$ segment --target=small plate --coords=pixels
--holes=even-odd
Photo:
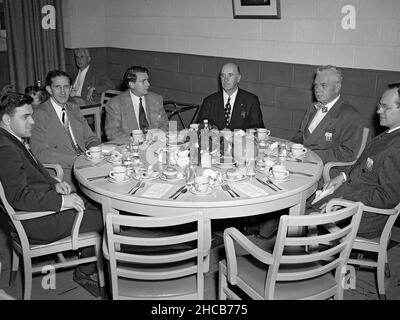
[[[221,158],[218,159],[217,158],[213,164],[215,166],[222,169],[227,169],[232,167],[236,165],[237,163],[237,161],[232,159],[233,158],[228,158],[232,160],[231,162],[221,162]]]
[[[107,178],[108,181],[112,183],[119,184],[123,184],[128,182],[132,179],[128,176],[126,176],[124,180],[120,182],[115,180],[114,178],[110,177]]]
[[[284,179],[275,179],[272,174],[271,172],[268,176],[268,178],[272,181],[276,183],[281,183],[286,182],[290,180],[290,173],[289,176]]]
[[[196,195],[207,195],[213,192],[214,190],[213,188],[209,186],[206,192],[200,192],[196,190],[194,186],[191,186],[189,189],[190,192]]]
[[[159,176],[160,180],[171,182],[175,182],[180,181],[184,179],[185,179],[185,176],[181,177],[176,176],[178,177],[172,179],[168,178],[163,174],[162,174]]]
[[[303,159],[307,156],[308,152],[308,151],[306,152],[300,156],[295,157],[292,153],[293,152],[289,152],[287,156],[289,158],[299,159]]]
[[[94,159],[86,155],[84,156],[86,160],[96,163],[102,161],[105,157],[102,153],[100,157],[101,158],[95,159]]]
[[[160,177],[160,173],[154,171],[152,174],[147,177],[139,177],[135,174],[132,175],[133,179],[140,181],[150,181],[156,179]]]
[[[233,178],[227,176],[226,173],[223,175],[223,179],[226,181],[233,182],[241,181],[245,179],[246,179],[246,175],[243,175],[241,174],[234,177],[231,177]]]

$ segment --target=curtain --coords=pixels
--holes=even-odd
[[[5,0],[5,18],[7,34],[7,48],[9,63],[10,80],[15,86],[17,92],[24,92],[26,86],[35,84],[39,79],[44,86],[45,77],[48,71],[55,69],[65,70],[65,54],[63,28],[62,10],[61,0]],[[55,8],[54,16],[49,11],[42,13],[42,8],[49,5]],[[50,21],[54,21],[55,16],[55,23],[52,28],[42,28],[42,20],[45,20],[45,26],[51,25]]]

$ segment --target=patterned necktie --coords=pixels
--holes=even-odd
[[[144,133],[148,128],[149,126],[144,109],[142,102],[142,97],[140,97],[139,104],[139,124],[140,128]]]
[[[32,152],[29,145],[28,138],[23,138],[22,141],[25,147],[28,151],[32,157],[35,161],[36,163],[37,161]]]
[[[72,137],[70,130],[69,122],[67,116],[65,107],[63,107],[62,110],[62,115],[61,117],[62,123],[67,134],[70,139],[71,143],[71,144],[73,148],[77,154],[78,155],[82,154],[84,151],[78,146],[80,145],[75,144],[74,140]]]
[[[321,110],[323,112],[321,113],[326,113],[328,111],[328,107],[321,103],[322,102],[316,102],[318,103],[314,104],[314,106],[317,110]]]
[[[231,105],[230,104],[230,98],[229,96],[226,104],[224,108],[225,125],[225,127],[228,127],[230,120]]]

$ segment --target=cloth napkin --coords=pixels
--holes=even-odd
[[[267,192],[263,189],[248,182],[242,182],[240,183],[236,183],[232,185],[231,186],[231,187],[248,196],[252,198],[262,196],[268,195],[268,192]]]
[[[154,183],[141,194],[142,197],[157,198],[162,198],[173,186],[174,185],[168,184],[158,183]]]

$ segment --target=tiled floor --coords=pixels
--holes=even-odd
[[[55,288],[46,290],[42,288],[43,275],[38,274],[33,280],[32,300],[97,300],[92,295],[82,288],[72,280],[72,270],[66,270],[57,272]],[[385,280],[387,298],[393,300],[400,300],[400,228],[395,228],[393,231],[392,239],[388,253],[391,273],[391,277]],[[361,269],[357,272],[356,283],[356,289],[346,289],[344,295],[345,300],[377,300],[378,298],[376,291],[375,278],[375,273],[370,269]],[[217,297],[217,287],[218,281],[217,262],[220,258],[223,251],[221,247],[213,249],[211,257],[211,265],[210,272],[205,278],[205,299],[214,301]],[[19,272],[16,283],[10,287],[8,286],[9,272],[9,263],[3,266],[0,281],[0,288],[10,295],[18,299],[22,299],[22,291],[21,272]],[[0,241],[0,246],[4,245],[4,242]],[[4,260],[4,249],[2,252]]]

